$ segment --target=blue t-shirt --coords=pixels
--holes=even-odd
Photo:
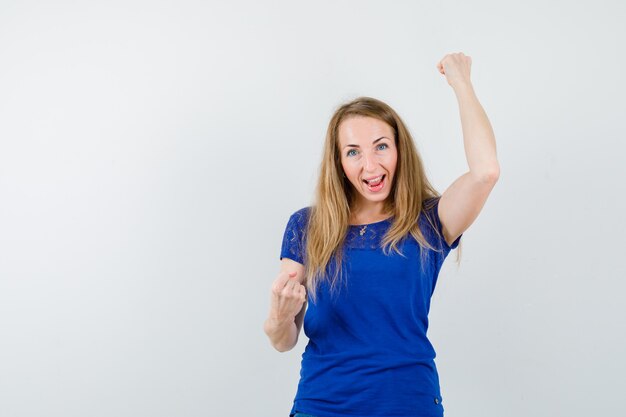
[[[392,250],[385,256],[380,245],[384,234],[392,223],[392,218],[366,225],[350,225],[344,245],[344,267],[345,278],[337,288],[339,294],[331,295],[329,283],[323,282],[317,291],[317,304],[309,297],[303,325],[305,335],[310,339],[302,356],[300,378],[290,417],[297,411],[320,417],[442,417],[444,411],[435,361],[435,351],[427,337],[430,302],[442,264],[449,252],[458,246],[461,235],[449,247],[443,238],[438,238],[423,215],[429,215],[442,233],[437,207],[439,199],[429,212],[423,212],[419,219],[421,231],[432,246],[443,249],[441,253],[427,249],[428,256],[423,273],[420,264],[420,246],[410,234],[397,246],[406,258]],[[311,207],[304,207],[291,215],[284,234],[280,258],[286,257],[303,264],[306,241],[305,230]],[[333,261],[325,273],[334,274]]]

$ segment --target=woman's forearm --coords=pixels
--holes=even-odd
[[[483,178],[492,178],[499,176],[499,165],[497,159],[495,136],[492,127],[486,114],[475,93],[471,83],[464,82],[455,86],[454,89],[459,105],[464,143],[465,150],[470,172]]]
[[[290,320],[282,322],[275,320],[270,317],[264,322],[264,331],[269,338],[273,347],[280,352],[284,352],[292,349],[297,344],[298,329],[294,321],[295,320]]]

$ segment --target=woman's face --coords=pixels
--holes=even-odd
[[[393,129],[386,123],[376,118],[361,116],[351,116],[339,124],[339,143],[342,167],[349,181],[358,192],[358,200],[361,206],[371,203],[382,203],[389,195],[393,182],[397,161],[397,150],[394,140]],[[373,180],[369,185],[365,180]],[[382,181],[376,179],[382,177]]]

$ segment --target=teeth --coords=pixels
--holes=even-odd
[[[369,184],[374,185],[381,181],[383,176],[384,175],[382,175],[378,177],[368,181],[369,180],[364,180]]]

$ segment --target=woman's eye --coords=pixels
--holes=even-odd
[[[383,150],[389,147],[387,144],[381,144],[376,147],[379,149],[381,148],[379,147],[385,147],[381,149]],[[350,149],[346,154],[347,156],[351,156],[352,155],[351,152],[356,152],[358,151],[354,149]]]

